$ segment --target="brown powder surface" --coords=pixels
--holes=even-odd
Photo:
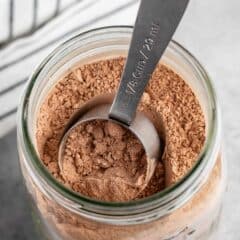
[[[93,198],[106,201],[125,201],[133,199],[136,197],[144,184],[146,172],[146,155],[143,147],[141,143],[130,131],[115,123],[108,121],[95,120],[80,124],[73,128],[71,130],[67,136],[66,143],[62,151],[63,155],[62,160],[62,169],[61,173],[66,183],[70,185],[73,190],[80,193]]]
[[[181,77],[166,66],[159,64],[155,70],[147,87],[143,96],[138,110],[144,112],[149,115],[157,126],[161,122],[162,129],[158,129],[160,135],[165,143],[164,153],[159,161],[153,177],[144,191],[137,198],[149,196],[176,182],[184,176],[192,167],[196,160],[205,140],[205,123],[202,111],[199,102],[191,89]],[[113,59],[105,60],[79,66],[65,74],[54,87],[42,104],[39,112],[36,135],[39,153],[42,160],[54,177],[68,186],[71,187],[61,174],[58,165],[58,146],[65,124],[78,108],[87,101],[96,96],[109,93],[114,93],[117,89],[123,68],[125,59],[121,57]]]

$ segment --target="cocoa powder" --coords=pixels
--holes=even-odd
[[[33,192],[37,206],[41,213],[43,218],[56,229],[56,234],[65,239],[111,240],[116,239],[137,239],[141,240],[154,239],[171,239],[186,238],[191,235],[196,238],[200,237],[207,238],[202,235],[212,231],[212,225],[217,218],[220,207],[220,200],[224,187],[222,173],[221,157],[220,155],[214,167],[207,177],[206,182],[196,194],[183,205],[175,210],[170,214],[144,224],[124,225],[107,224],[89,219],[70,210],[47,196],[32,182],[30,178],[26,178]],[[205,123],[201,108],[196,97],[190,88],[180,76],[167,67],[159,63],[143,96],[138,110],[149,116],[156,126],[164,143],[164,152],[156,168],[155,173],[144,192],[135,198],[141,198],[149,196],[162,190],[182,178],[192,167],[196,161],[205,140]],[[66,73],[52,89],[42,103],[38,117],[36,134],[38,151],[41,159],[53,176],[67,186],[73,189],[73,184],[69,183],[70,173],[61,175],[57,162],[59,141],[66,123],[82,104],[94,97],[103,94],[114,93],[118,86],[125,59],[121,57],[113,59],[105,60],[78,66]],[[102,166],[109,164],[100,161]],[[74,190],[81,192],[80,188]]]
[[[203,145],[205,138],[205,124],[202,110],[196,97],[191,89],[180,76],[164,65],[158,65],[153,74],[140,103],[138,110],[148,114],[156,126],[161,123],[158,129],[161,137],[165,143],[164,152],[159,162],[153,177],[144,191],[137,198],[149,196],[176,182],[180,179],[191,169],[197,158]],[[58,165],[58,147],[61,136],[66,123],[78,108],[87,101],[96,96],[115,92],[119,83],[125,60],[123,57],[99,61],[84,65],[79,66],[65,74],[54,87],[42,104],[40,110],[37,123],[37,130],[36,135],[39,153],[41,159],[53,176],[67,186],[76,190],[77,188],[71,184],[61,175]]]
[[[215,165],[208,177],[206,182],[194,196],[182,206],[176,209],[170,214],[165,215],[157,220],[146,223],[139,223],[135,225],[127,224],[123,225],[109,224],[89,219],[79,214],[77,214],[56,201],[48,197],[32,182],[30,178],[26,178],[35,199],[37,206],[41,213],[43,219],[55,230],[55,234],[64,239],[75,239],[98,240],[134,239],[142,240],[177,239],[184,239],[192,237],[199,239],[207,239],[211,234],[215,225],[218,220],[218,216],[221,206],[221,197],[225,188],[224,181],[222,174],[222,167],[221,156],[217,160]]]
[[[130,131],[115,123],[108,121],[95,120],[83,123],[71,129],[66,138],[66,143],[63,147],[62,152],[62,169],[61,173],[66,183],[70,185],[73,190],[82,194],[99,200],[110,201],[127,201],[135,198],[141,190],[145,183],[146,167],[146,155],[143,147],[141,143]]]

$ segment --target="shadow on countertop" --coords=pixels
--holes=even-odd
[[[36,240],[40,239],[37,234],[31,216],[31,211],[22,178],[19,166],[18,159],[16,139],[16,129],[9,134],[3,138],[0,138],[0,165],[1,163],[0,171],[0,240]]]

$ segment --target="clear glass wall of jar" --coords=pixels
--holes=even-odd
[[[131,27],[118,27],[96,29],[76,36],[59,47],[44,60],[31,77],[25,92],[22,98],[18,116],[18,145],[21,168],[35,213],[35,217],[43,235],[50,239],[78,239],[99,240],[134,239],[141,240],[145,239],[156,240],[179,240],[183,239],[202,240],[212,239],[216,234],[226,180],[226,167],[221,152],[221,130],[219,108],[211,81],[203,68],[191,54],[177,43],[172,41],[165,53],[162,62],[181,75],[194,91],[200,102],[206,118],[206,142],[197,162],[193,169],[181,181],[159,193],[147,198],[127,203],[111,203],[92,200],[78,195],[57,182],[45,168],[42,164],[37,154],[35,137],[36,119],[40,104],[50,89],[56,82],[59,76],[77,63],[83,63],[116,56],[126,56],[132,31]]]

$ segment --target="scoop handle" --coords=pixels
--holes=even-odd
[[[139,9],[131,41],[127,59],[118,90],[109,113],[109,117],[125,124],[130,125],[134,118],[138,104],[146,86],[156,66],[169,43],[186,9],[189,0],[142,0]]]

